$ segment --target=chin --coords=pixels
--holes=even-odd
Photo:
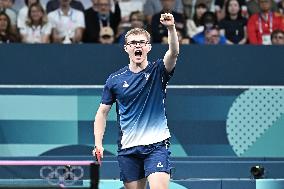
[[[140,64],[144,61],[134,61],[132,62],[136,64]]]
[[[134,59],[133,57],[132,62],[136,64],[140,64],[145,61],[145,58],[138,60],[135,58]]]

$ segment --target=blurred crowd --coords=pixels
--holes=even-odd
[[[160,13],[172,13],[174,17],[180,43],[185,44],[227,44],[284,45],[284,0],[86,0],[82,1],[76,0],[0,0],[0,43],[61,43],[65,44],[78,43],[94,43],[109,44],[118,43],[123,45],[125,42],[124,36],[129,29],[136,27],[147,29],[152,35],[151,43],[167,43],[167,30],[160,22]]]

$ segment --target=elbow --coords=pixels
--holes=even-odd
[[[175,58],[177,58],[179,54],[179,50],[178,49],[173,51],[172,50],[171,56]]]

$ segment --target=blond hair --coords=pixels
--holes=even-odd
[[[48,21],[47,16],[44,9],[40,3],[34,3],[30,5],[28,11],[27,19],[26,21],[26,25],[30,27],[33,25],[33,21],[31,17],[31,9],[34,7],[38,8],[42,13],[43,15],[40,22],[41,22],[40,25],[43,26],[46,24],[47,24]]]
[[[142,28],[134,28],[130,30],[126,33],[125,38],[125,43],[127,43],[127,40],[128,36],[133,35],[142,35],[146,36],[147,39],[150,43],[151,37],[149,33],[149,32]]]

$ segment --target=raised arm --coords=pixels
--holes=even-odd
[[[165,26],[167,27],[168,31],[168,40],[169,48],[165,55],[163,60],[166,68],[168,72],[171,72],[175,66],[179,52],[179,43],[177,34],[175,26],[175,23],[173,15],[169,13],[164,13],[166,14],[161,14],[160,22]]]
[[[96,149],[100,154],[102,158],[103,156],[103,152],[104,150],[102,142],[106,126],[106,122],[108,114],[111,108],[111,105],[109,105],[101,104],[99,107],[95,117],[94,127],[95,145]],[[95,156],[95,151],[93,151],[93,155]]]

